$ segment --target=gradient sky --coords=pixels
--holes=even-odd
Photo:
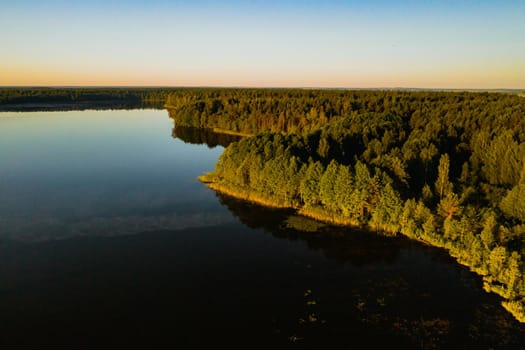
[[[465,1],[461,0],[419,1],[293,1],[289,0],[215,1],[122,0],[62,1],[0,0],[0,85],[97,85],[234,86],[357,87],[496,88],[525,88],[525,1]]]

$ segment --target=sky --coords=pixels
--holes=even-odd
[[[0,0],[0,86],[219,86],[379,88],[383,87],[484,89],[503,88],[525,89],[525,1],[521,0],[458,0],[352,1],[266,0],[238,1],[114,0],[68,1]]]

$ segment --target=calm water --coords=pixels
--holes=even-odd
[[[482,291],[480,280],[439,250],[403,239],[394,239],[347,229],[324,227],[310,233],[311,223],[286,211],[270,210],[216,194],[195,180],[197,176],[211,169],[230,138],[198,130],[175,128],[166,111],[152,110],[113,111],[0,113],[0,345],[4,348],[39,348],[49,344],[57,348],[117,348],[140,345],[146,348],[165,343],[179,349],[223,346],[249,348],[405,348],[521,349],[525,343],[525,329],[499,306],[500,299]]]

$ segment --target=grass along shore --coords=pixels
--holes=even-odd
[[[515,300],[496,284],[492,284],[492,279],[486,270],[472,266],[445,241],[437,237],[424,237],[407,234],[395,227],[381,226],[376,226],[369,223],[364,224],[357,221],[342,217],[327,210],[319,207],[313,208],[308,208],[299,205],[295,205],[289,201],[258,193],[250,188],[239,189],[217,180],[210,174],[204,174],[197,178],[209,188],[232,197],[272,208],[291,209],[296,210],[297,214],[321,222],[334,225],[353,227],[366,230],[377,234],[382,232],[387,235],[391,236],[401,234],[406,237],[431,246],[445,249],[449,255],[455,258],[458,263],[469,268],[469,270],[482,277],[483,281],[483,289],[488,293],[493,292],[503,298],[501,305],[520,322],[525,323],[525,300]]]

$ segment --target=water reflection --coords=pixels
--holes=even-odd
[[[209,148],[213,148],[217,146],[227,147],[230,143],[238,141],[241,137],[235,135],[231,135],[227,134],[217,133],[210,129],[203,128],[199,128],[176,125],[176,121],[172,130],[172,134],[173,138],[177,138],[181,140],[186,143],[193,144],[206,144]]]
[[[392,262],[398,257],[401,243],[392,244],[395,238],[376,235],[354,229],[327,225],[315,226],[315,231],[307,229],[307,225],[317,225],[313,220],[295,215],[293,210],[274,209],[243,201],[216,191],[219,202],[224,206],[245,225],[253,229],[261,228],[276,238],[304,242],[309,249],[321,253],[326,257],[340,263],[350,263],[356,266],[361,266],[372,263],[381,262]]]
[[[259,232],[266,232],[276,239],[305,244],[308,250],[324,257],[329,263],[314,259],[296,260],[297,264],[302,265],[308,278],[291,277],[305,290],[305,308],[288,332],[312,346],[323,346],[323,340],[330,339],[335,344],[343,346],[387,346],[424,349],[477,348],[519,349],[525,340],[525,326],[518,323],[499,304],[499,297],[487,294],[481,288],[480,278],[459,265],[442,250],[403,238],[394,238],[348,228],[312,225],[317,231],[310,230],[308,219],[301,223],[292,210],[271,209],[216,193],[219,201],[246,226]],[[384,339],[377,341],[369,338],[379,333]],[[328,330],[319,320],[327,322]]]
[[[205,171],[211,170],[222,149],[188,144],[171,137],[172,120],[166,117],[166,112],[158,110],[95,111],[91,110],[68,112],[0,112],[0,240],[37,241],[70,238],[77,236],[116,236],[163,230],[179,230],[192,227],[210,226],[229,222],[233,220],[226,210],[216,204],[213,193],[200,184],[196,178]]]
[[[139,99],[125,101],[123,100],[117,101],[109,99],[110,100],[65,102],[42,102],[20,103],[2,103],[0,106],[0,112],[41,112],[45,111],[49,112],[66,111],[99,110],[120,110],[143,109],[155,109],[160,110],[164,109],[164,103],[156,101],[142,101]]]
[[[25,218],[0,218],[0,225],[3,231],[0,237],[0,241],[4,240],[35,243],[43,241],[65,239],[84,236],[109,237],[140,234],[139,233],[162,231],[166,230],[173,231],[201,227],[211,227],[231,222],[230,218],[219,212],[192,212],[185,208],[181,208],[175,212],[165,215],[158,215],[146,216],[141,214],[133,215],[98,217],[88,218],[71,222],[62,220],[55,217]]]

